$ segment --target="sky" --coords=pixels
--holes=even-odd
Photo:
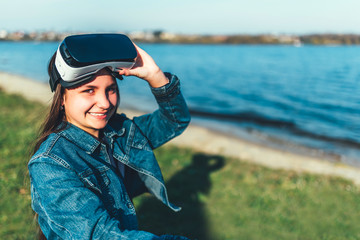
[[[360,34],[360,0],[354,0],[210,0],[139,0],[135,1],[107,0],[0,0],[0,30],[15,31],[19,30],[26,31],[73,31],[96,32],[116,32],[149,31],[160,30],[174,33],[187,34],[300,34],[323,33],[351,33]]]

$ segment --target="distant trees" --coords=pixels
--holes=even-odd
[[[360,35],[352,34],[319,34],[297,35],[290,35],[282,34],[278,35],[268,34],[264,34],[252,35],[248,34],[226,35],[221,35],[179,34],[171,33],[160,30],[156,30],[152,31],[145,31],[125,33],[134,41],[138,42],[153,43],[168,43],[191,44],[273,44],[296,45],[296,46],[304,44],[313,45],[360,45]],[[60,33],[49,31],[51,32],[35,32],[27,33],[22,31],[10,32],[9,33],[4,30],[0,30],[0,41],[60,41],[70,34],[76,34],[74,33]]]
[[[300,36],[300,38],[301,42],[305,44],[324,45],[359,45],[360,43],[360,35],[350,34],[314,34],[312,35],[306,35]]]

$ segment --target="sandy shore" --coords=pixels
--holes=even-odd
[[[169,144],[175,144],[181,146],[190,147],[198,151],[210,154],[214,154],[228,156],[255,163],[275,169],[280,169],[293,170],[299,172],[305,172],[343,177],[352,181],[357,184],[360,184],[360,169],[342,164],[333,163],[325,160],[313,157],[305,156],[293,153],[270,148],[251,143],[238,138],[226,136],[225,134],[218,133],[191,123],[187,130],[179,137],[171,141]],[[0,87],[7,92],[20,94],[31,100],[35,100],[47,104],[51,101],[52,94],[48,85],[23,77],[6,73],[0,73]],[[135,111],[122,109],[129,117],[141,114]]]

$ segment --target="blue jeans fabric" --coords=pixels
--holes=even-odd
[[[30,160],[28,165],[31,183],[32,209],[39,214],[38,222],[47,239],[181,239],[186,239],[185,237],[165,235],[161,236],[138,230],[136,214],[131,198],[139,194],[148,191],[174,211],[180,211],[179,207],[172,205],[169,201],[161,172],[152,150],[160,146],[183,132],[190,121],[190,115],[184,99],[181,93],[179,80],[176,76],[170,75],[170,83],[160,88],[151,88],[159,107],[154,113],[136,117],[132,121],[122,114],[113,116],[103,131],[104,141],[100,141],[74,125],[67,123],[65,128],[59,132],[50,134]],[[114,160],[119,161],[130,171],[125,172],[125,177],[119,176],[108,154],[107,147],[111,149]]]

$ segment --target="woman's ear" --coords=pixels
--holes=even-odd
[[[65,90],[63,94],[62,93],[61,102],[61,106],[64,106],[66,98],[65,94],[66,96]]]
[[[60,110],[63,111],[65,106],[64,107],[65,103],[65,98],[66,100],[65,94],[66,96],[65,92],[64,92],[61,98],[60,106]]]

